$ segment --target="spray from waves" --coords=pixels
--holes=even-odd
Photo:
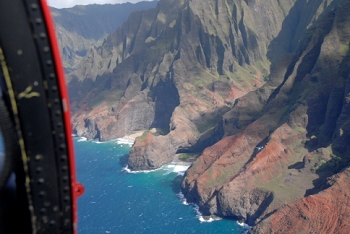
[[[177,194],[177,196],[180,200],[182,203],[182,204],[187,206],[190,205],[187,201],[183,193],[181,192]]]
[[[181,176],[184,176],[185,173],[189,167],[189,165],[185,165],[173,163],[169,164],[168,164],[164,166],[163,165],[163,170],[167,171],[166,172],[166,173],[163,174],[166,175],[172,173],[176,173]]]
[[[248,232],[252,227],[247,224],[246,224],[242,222],[237,221],[236,223],[244,229],[243,233],[245,234],[249,233]]]
[[[182,203],[183,205],[190,206],[188,205],[192,206],[196,214],[196,216],[201,223],[204,222],[211,222],[215,221],[222,220],[222,218],[216,216],[214,217],[212,216],[208,217],[204,217],[200,211],[199,210],[199,206],[195,204],[191,203],[188,203],[183,193],[181,192],[177,194],[177,196]]]
[[[193,206],[196,213],[196,217],[198,218],[201,223],[204,222],[211,222],[220,220],[223,218],[217,217],[208,216],[210,217],[204,217],[200,211],[199,210],[199,206],[195,204],[190,204]]]
[[[174,170],[173,168],[173,172],[177,173],[182,176],[184,176],[185,173],[190,166],[188,165],[175,165]]]

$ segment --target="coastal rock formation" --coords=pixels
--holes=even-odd
[[[128,158],[128,167],[132,170],[149,170],[158,168],[172,160],[177,153],[196,154],[200,155],[187,171],[181,186],[187,201],[198,204],[204,216],[219,216],[242,220],[253,227],[251,233],[282,233],[288,230],[305,233],[309,230],[317,233],[348,230],[347,220],[350,186],[345,186],[348,181],[350,157],[350,15],[350,2],[346,0],[264,0],[207,0],[161,0],[154,9],[132,13],[123,26],[107,37],[100,47],[91,48],[76,69],[68,75],[74,130],[77,135],[104,140],[121,137],[140,130],[145,131],[143,135],[137,138]],[[324,214],[313,213],[328,211],[338,225],[331,224]],[[312,217],[318,217],[324,222],[320,223]],[[338,207],[342,200],[345,208]]]
[[[260,89],[239,99],[236,106],[224,116],[224,126],[226,137],[212,146],[207,148],[188,170],[182,184],[182,191],[189,202],[199,204],[201,212],[208,216],[212,215],[228,217],[243,220],[248,224],[254,226],[251,233],[307,233],[311,232],[324,233],[345,233],[350,230],[347,223],[350,198],[349,176],[350,154],[349,146],[350,118],[348,110],[349,101],[350,55],[349,44],[350,32],[349,1],[344,1],[319,18],[312,28],[310,27],[292,56],[288,56],[279,62],[272,72],[270,80]]]

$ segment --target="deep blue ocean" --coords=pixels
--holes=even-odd
[[[180,193],[181,173],[174,172],[174,165],[166,166],[159,170],[147,173],[129,173],[124,170],[130,146],[126,144],[118,144],[114,141],[102,143],[82,141],[74,138],[78,181],[84,184],[85,194],[79,198],[78,207],[78,233],[83,234],[116,233],[120,234],[163,233],[177,233],[181,234],[192,233],[241,233],[242,229],[234,220],[221,220],[210,222],[203,222],[199,220],[200,215],[194,205],[185,205]]]

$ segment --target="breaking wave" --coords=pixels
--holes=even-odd
[[[87,138],[85,137],[80,137],[78,140],[78,142],[86,142],[87,140]]]
[[[117,144],[124,145],[129,145],[130,147],[134,144],[134,140],[130,139],[122,138],[117,138],[116,141]]]
[[[151,170],[131,171],[128,167],[128,165],[127,165],[121,170],[129,173],[135,174],[142,173],[148,173],[163,170],[167,172],[165,173],[164,174],[164,175],[172,173],[176,173],[179,175],[183,176],[186,171],[189,167],[190,166],[178,164],[166,164],[159,168],[152,170]]]
[[[204,222],[211,222],[220,220],[223,218],[217,217],[213,217],[211,216],[207,217],[203,216],[201,212],[199,210],[199,206],[194,204],[192,204],[196,213],[196,217],[198,218],[201,223]]]
[[[248,232],[252,227],[247,224],[246,224],[242,222],[237,221],[236,223],[243,228],[243,234],[247,234]]]
[[[162,167],[157,169],[151,170],[147,170],[135,171],[131,171],[128,167],[128,165],[126,166],[122,169],[122,171],[126,171],[125,172],[133,174],[146,173],[154,172],[162,169]]]
[[[94,139],[90,142],[98,144],[106,143],[108,142],[102,142],[98,140],[100,139]]]
[[[183,205],[190,206],[188,205],[192,206],[196,214],[196,216],[201,223],[204,222],[211,222],[215,221],[222,220],[222,218],[215,216],[217,217],[209,216],[203,216],[201,212],[199,210],[199,206],[195,204],[191,203],[188,203],[183,193],[181,192],[177,194],[177,196],[182,203]]]
[[[177,194],[177,196],[180,200],[182,203],[182,204],[187,206],[190,205],[187,201],[183,193],[181,192]]]

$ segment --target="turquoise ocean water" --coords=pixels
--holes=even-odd
[[[177,167],[170,165],[166,166],[159,170],[147,173],[129,173],[124,170],[130,146],[126,144],[118,144],[114,141],[102,143],[82,141],[75,137],[75,148],[78,180],[85,185],[85,194],[79,198],[78,217],[78,233],[85,234],[114,233],[123,234],[160,233],[179,233],[183,234],[190,233],[242,233],[242,229],[234,220],[221,220],[210,222],[201,222],[199,213],[194,205],[185,205],[180,193],[181,173],[175,172]]]

